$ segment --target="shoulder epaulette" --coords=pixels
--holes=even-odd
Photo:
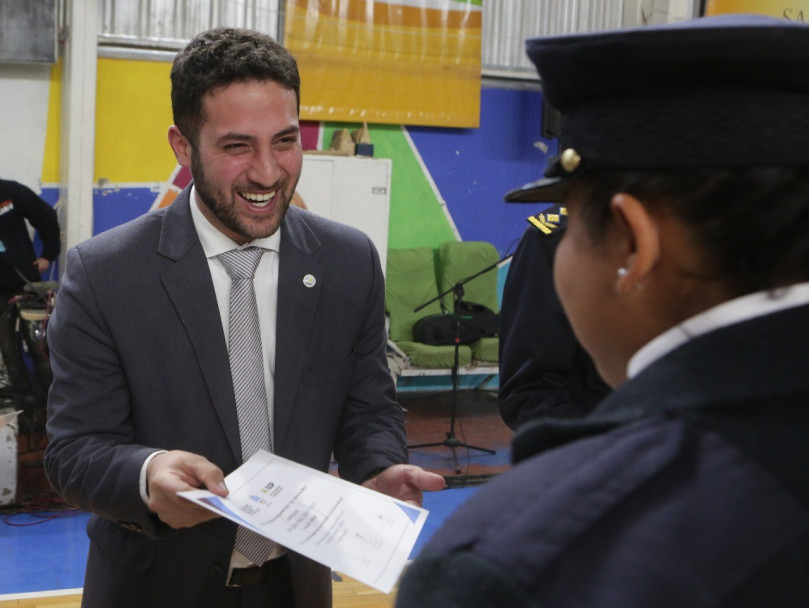
[[[564,225],[566,220],[567,212],[566,208],[562,206],[555,206],[541,213],[527,217],[528,221],[546,235],[550,235],[556,230]]]

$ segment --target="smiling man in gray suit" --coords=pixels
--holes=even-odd
[[[88,526],[90,545],[82,605],[103,608],[262,606],[316,608],[332,604],[329,569],[277,546],[255,563],[234,548],[237,526],[177,496],[177,491],[200,487],[225,496],[224,477],[243,462],[227,339],[230,278],[218,255],[248,246],[264,248],[254,279],[259,318],[270,437],[277,454],[326,472],[333,454],[341,477],[418,504],[423,490],[441,489],[444,479],[408,464],[403,420],[385,362],[384,281],[377,253],[365,234],[289,206],[303,165],[299,128],[299,77],[295,60],[269,37],[245,30],[219,29],[200,34],[176,57],[172,71],[173,125],[168,139],[180,165],[190,167],[195,182],[170,206],[88,240],[71,250],[48,335],[54,376],[49,402],[47,476],[68,502],[93,513]]]

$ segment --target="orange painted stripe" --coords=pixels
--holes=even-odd
[[[169,189],[164,195],[155,208],[161,208],[169,206],[173,201],[177,198],[178,194],[176,191]]]

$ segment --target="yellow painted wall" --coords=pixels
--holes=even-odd
[[[95,167],[92,180],[106,179],[114,183],[155,182],[166,181],[176,165],[166,134],[172,123],[169,74],[171,64],[166,62],[102,59],[98,60],[96,112]],[[48,128],[42,174],[42,182],[59,183],[59,163],[60,115],[62,87],[61,64],[56,64],[51,72],[50,98],[48,104]]]
[[[177,164],[167,141],[167,130],[172,123],[169,75],[171,64],[167,62],[138,61],[102,58],[98,60],[94,181],[106,179],[114,183],[158,182],[167,180]],[[62,69],[60,63],[52,68],[48,116],[48,124],[43,167],[43,182],[59,183],[60,116]]]
[[[42,173],[42,183],[59,183],[59,177],[60,121],[61,103],[62,76],[62,58],[52,66],[50,79],[48,109],[46,136]]]
[[[166,181],[177,164],[167,140],[167,130],[173,123],[171,111],[169,74],[171,66],[169,62],[138,61],[103,58],[98,61],[96,120],[95,163],[94,181],[103,178],[115,183]]]

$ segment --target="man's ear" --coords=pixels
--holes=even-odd
[[[187,138],[182,133],[176,125],[172,125],[168,131],[168,140],[171,147],[179,164],[184,167],[191,167],[191,145]]]
[[[610,207],[617,224],[622,231],[625,239],[625,251],[623,265],[617,270],[616,289],[618,293],[629,293],[641,288],[649,279],[659,261],[661,240],[658,223],[639,199],[627,193],[618,193],[611,198]]]

